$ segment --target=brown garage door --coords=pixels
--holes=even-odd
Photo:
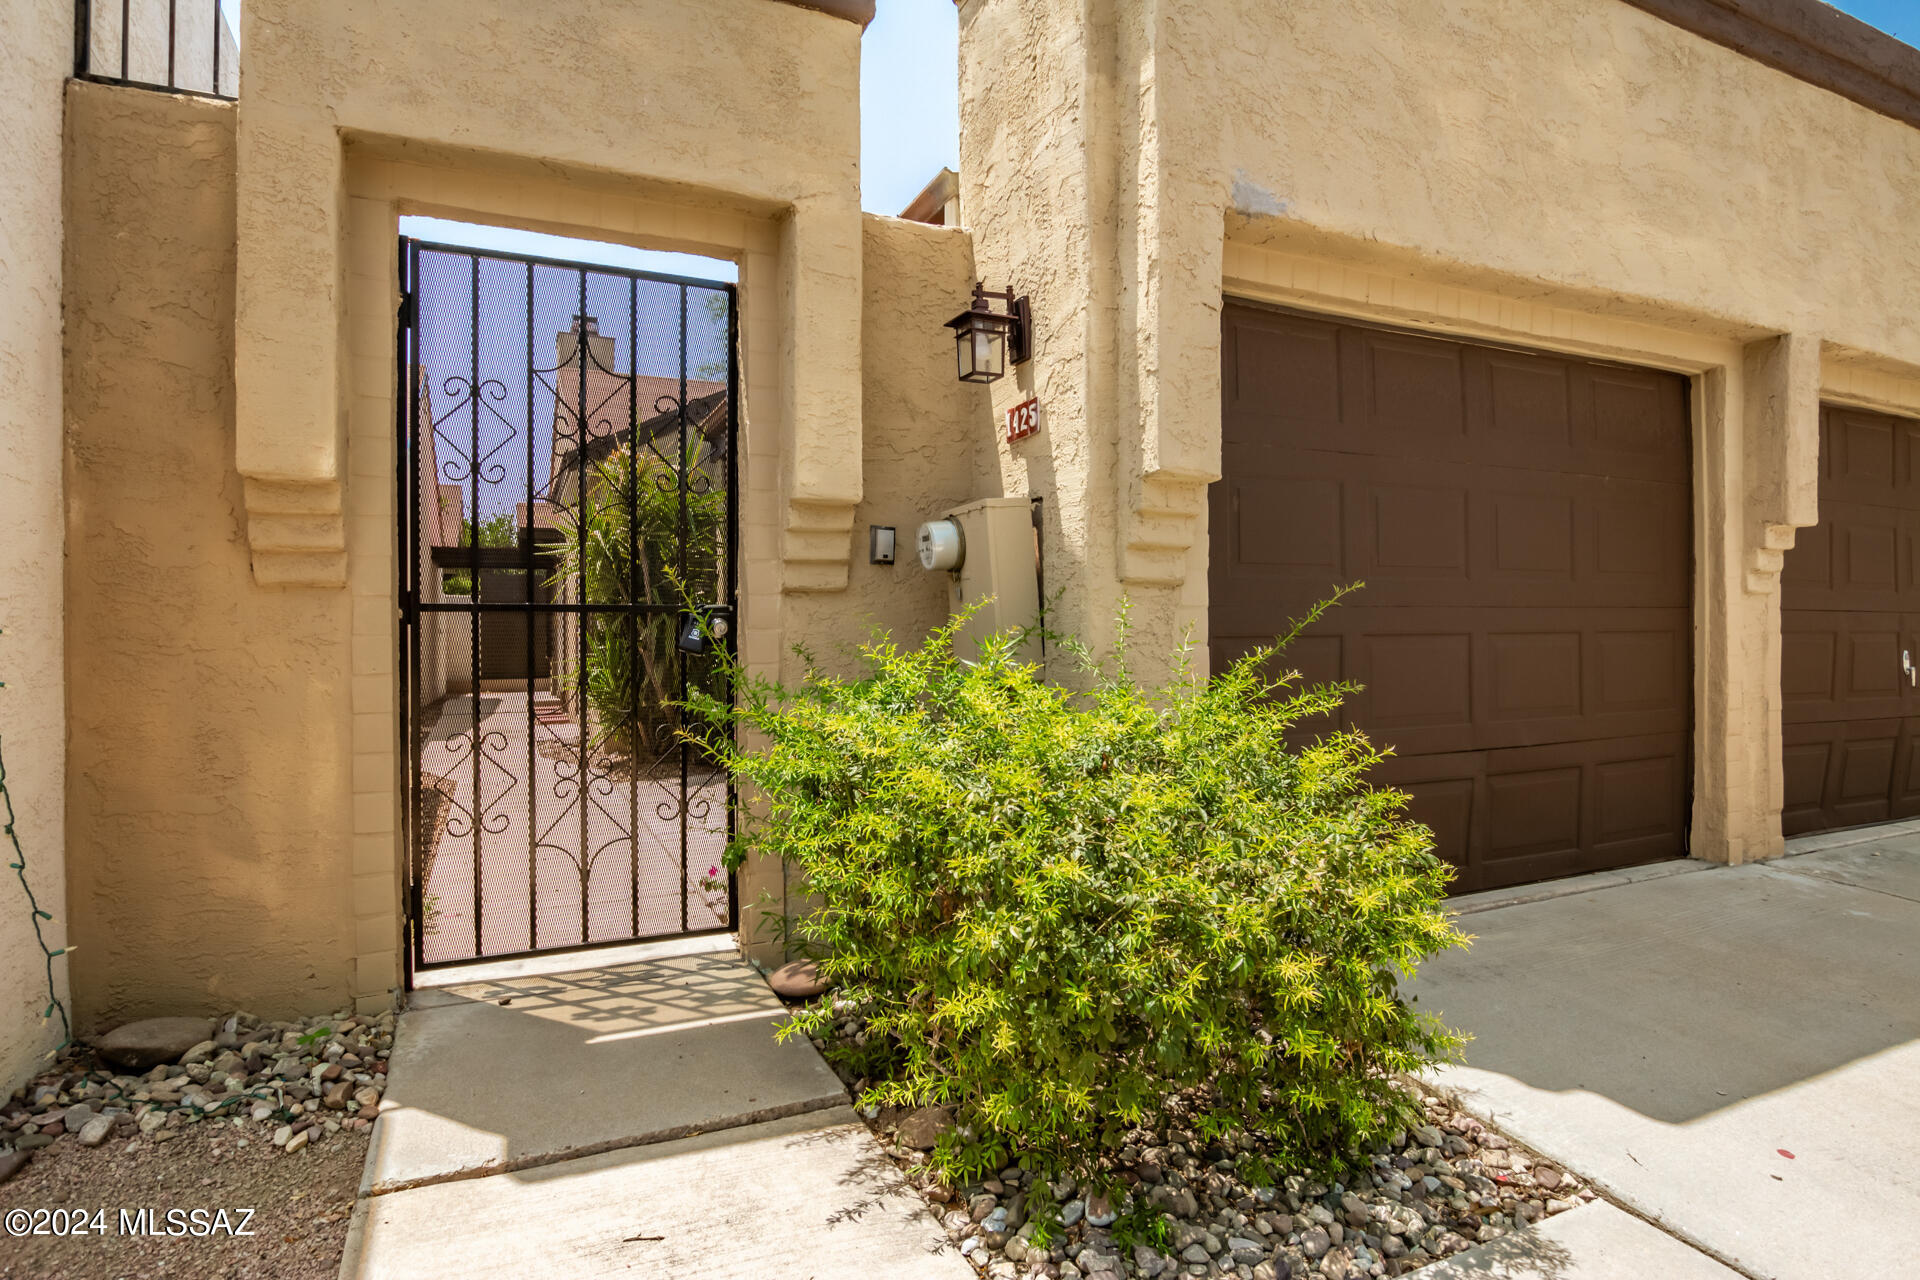
[[[1352,679],[1366,687],[1347,707],[1353,722],[1398,753],[1377,775],[1412,794],[1414,814],[1434,829],[1441,853],[1460,867],[1459,892],[1683,855],[1689,794],[1691,493],[1688,383],[1676,375],[1447,341],[1230,303],[1223,314],[1223,477],[1211,494],[1210,630],[1215,664],[1271,638],[1336,584],[1364,580],[1368,585],[1297,643],[1289,661],[1312,679]]]
[[[1902,660],[1920,664],[1920,567],[1916,567],[1916,532],[1920,530],[1920,422],[1831,406],[1822,411],[1818,526],[1800,531],[1782,574],[1783,829],[1789,835],[1920,815],[1920,762],[1914,758],[1915,729],[1920,726],[1920,693]]]

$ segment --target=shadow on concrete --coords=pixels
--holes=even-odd
[[[1433,1269],[1433,1280],[1466,1280],[1483,1277],[1505,1280],[1569,1280],[1577,1274],[1577,1259],[1568,1246],[1536,1229],[1515,1232],[1457,1255]]]
[[[484,1173],[515,1172],[544,1163],[847,1105],[846,1089],[804,1036],[781,1042],[775,1034],[786,1012],[758,974],[734,954],[679,955],[569,973],[509,978],[417,992],[398,1029],[385,1101],[373,1137],[362,1193],[381,1192]]]
[[[1597,1093],[1654,1120],[1682,1125],[1920,1038],[1920,836],[1907,834],[1735,869],[1716,869],[1482,912],[1461,921],[1478,938],[1470,950],[1441,956],[1425,966],[1411,989],[1422,1008],[1475,1037],[1465,1050],[1467,1066],[1511,1078],[1535,1089]]]
[[[806,1038],[776,1039],[787,1012],[756,971],[731,952],[661,956],[573,972],[508,976],[418,992],[396,1035],[388,1097],[378,1121],[341,1273],[352,1280],[498,1274],[575,1279],[638,1274],[774,1280],[832,1275],[882,1275],[910,1280],[968,1280],[974,1274],[848,1104],[845,1088]]]

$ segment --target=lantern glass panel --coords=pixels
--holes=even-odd
[[[958,379],[967,382],[992,382],[1005,374],[1005,337],[1002,327],[994,323],[994,316],[968,316],[968,322],[955,330]]]
[[[973,336],[974,348],[974,363],[977,370],[997,379],[1004,374],[1004,338],[998,327],[989,325],[976,330]]]

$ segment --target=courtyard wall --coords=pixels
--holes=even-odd
[[[251,578],[241,478],[236,467],[233,371],[235,106],[231,103],[74,81],[68,88],[66,296],[68,616],[70,637],[69,857],[75,932],[87,942],[73,957],[76,1006],[94,1028],[128,1017],[247,1009],[269,1018],[336,1008],[349,996],[352,916],[340,831],[351,824],[348,757],[351,635],[346,593],[263,590]]]
[[[834,545],[846,587],[833,591],[782,555],[793,418],[814,415],[789,378],[793,214],[759,204],[744,212],[681,203],[652,183],[365,138],[342,151],[343,344],[349,369],[344,582],[263,582],[242,469],[235,350],[239,149],[236,105],[77,82],[69,86],[67,237],[68,617],[81,643],[71,657],[70,860],[85,947],[75,956],[76,1007],[90,1030],[128,1017],[244,1007],[263,1015],[388,1002],[402,967],[400,799],[392,545],[392,242],[402,213],[429,213],[723,254],[741,266],[742,655],[759,674],[798,677],[800,645],[832,669],[849,670],[855,647],[876,627],[910,643],[946,617],[946,577],[919,569],[911,544],[917,523],[974,495],[987,402],[983,392],[954,393],[951,341],[941,323],[963,305],[972,280],[971,241],[965,232],[852,213],[858,310],[851,329],[822,314],[809,340],[865,352],[852,420],[821,419],[840,433],[834,482],[861,493]],[[766,960],[782,954],[763,913],[793,914],[777,864],[749,863],[740,880],[741,941]],[[901,557],[891,568],[866,563],[866,524],[896,525]]]
[[[0,57],[0,101],[8,104],[6,126],[0,133],[0,311],[0,745],[32,890],[53,921],[41,921],[49,945],[58,949],[68,937],[64,859],[65,692],[63,671],[61,408],[61,208],[62,86],[72,60],[72,6],[63,0],[0,0],[0,31],[7,32],[5,57]],[[44,959],[26,896],[13,870],[13,846],[0,841],[0,993],[0,1093],[13,1087],[59,1039],[59,1020],[42,1020],[48,1003]],[[67,989],[66,959],[53,964],[60,994]]]

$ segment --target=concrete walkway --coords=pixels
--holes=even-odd
[[[342,1268],[344,1280],[512,1275],[518,1277],[681,1276],[778,1278],[860,1274],[962,1280],[973,1274],[855,1116],[838,1079],[805,1038],[775,1042],[783,1009],[759,975],[734,954],[707,951],[562,973],[505,977],[416,993],[398,1028],[385,1103],[377,1122]]]
[[[1611,1280],[1650,1275],[1715,1275],[1706,1255],[1652,1266],[1632,1251],[1685,1243],[1743,1275],[1771,1280],[1825,1280],[1836,1275],[1920,1274],[1910,1244],[1920,1233],[1920,909],[1920,825],[1794,842],[1787,858],[1732,870],[1688,863],[1460,900],[1463,928],[1478,937],[1472,949],[1430,962],[1412,989],[1422,1005],[1473,1036],[1464,1066],[1439,1072],[1434,1081],[1488,1121],[1580,1174],[1632,1211],[1581,1209],[1528,1236],[1547,1253],[1530,1261],[1489,1246],[1452,1259],[1445,1276],[1502,1275]]]

